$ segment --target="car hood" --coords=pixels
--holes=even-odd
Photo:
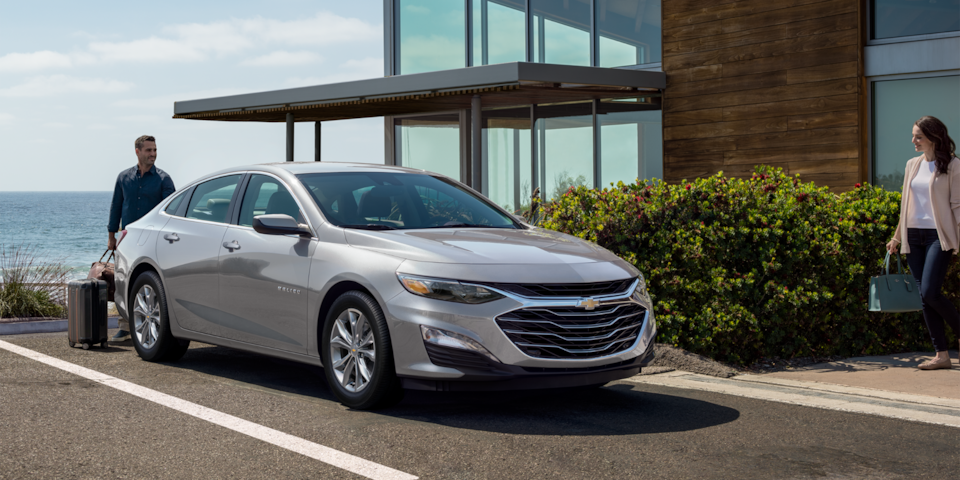
[[[346,240],[351,246],[419,262],[496,265],[536,265],[565,264],[569,265],[608,262],[624,262],[607,250],[594,244],[572,236],[549,230],[536,228],[527,230],[501,229],[459,229],[370,231],[351,229],[345,230]]]

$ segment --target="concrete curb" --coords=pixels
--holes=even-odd
[[[60,320],[46,320],[11,323],[0,323],[0,335],[13,335],[24,334],[45,333],[66,332],[68,329],[68,320],[64,319]],[[119,317],[108,317],[108,328],[118,328]]]

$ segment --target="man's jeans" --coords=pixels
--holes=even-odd
[[[936,229],[920,229],[908,228],[907,239],[910,249],[907,258],[910,269],[918,284],[923,302],[923,315],[936,351],[939,352],[949,350],[944,324],[948,323],[955,334],[960,338],[960,314],[950,301],[942,294],[941,290],[952,255],[952,251],[943,251]]]

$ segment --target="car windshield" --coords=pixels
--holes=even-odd
[[[343,172],[333,173],[300,174],[298,178],[308,190],[325,217],[332,223],[340,227],[376,230],[441,228],[523,228],[508,215],[498,210],[487,201],[450,180],[426,174],[383,172]]]

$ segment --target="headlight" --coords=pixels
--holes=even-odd
[[[640,296],[640,298],[648,302],[650,301],[644,276],[642,274],[638,274],[638,280],[636,288],[634,293]]]
[[[407,291],[414,294],[434,299],[469,304],[479,304],[505,298],[500,294],[481,286],[461,283],[457,281],[412,276],[403,274],[397,274],[398,278]]]

